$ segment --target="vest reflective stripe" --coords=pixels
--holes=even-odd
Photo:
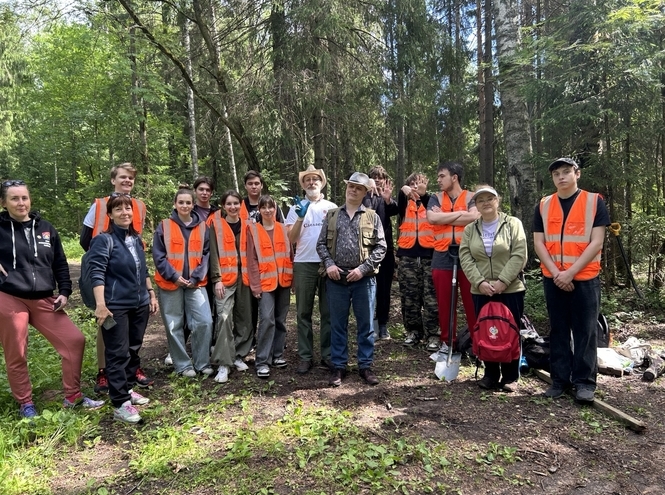
[[[172,218],[161,221],[164,238],[164,242],[167,252],[167,260],[179,275],[182,276],[184,267],[185,253],[185,240],[179,225]],[[189,269],[191,274],[202,262],[205,237],[207,227],[205,223],[201,222],[196,227],[191,230],[188,243],[187,250]],[[155,281],[160,288],[167,290],[176,290],[178,287],[174,282],[164,279],[160,273],[156,270],[155,277]],[[196,285],[199,287],[205,286],[207,282],[207,275]]]
[[[210,223],[213,227],[216,238],[218,250],[221,281],[225,287],[230,287],[236,283],[238,276],[238,253],[236,249],[235,238],[233,231],[226,220],[221,217],[221,213],[217,210],[211,217]]]
[[[107,204],[109,197],[95,199],[95,217],[92,238],[107,230],[109,225],[110,220],[106,212]],[[142,232],[147,212],[145,204],[140,199],[132,198],[133,219],[132,222],[134,228],[140,235]]]
[[[260,224],[256,224],[252,223],[248,224],[253,239],[258,261],[261,286],[262,292],[270,292],[276,289],[278,285],[282,287],[290,287],[293,279],[293,265],[290,255],[290,245],[287,234],[286,227],[279,222],[275,222],[272,242],[265,228]]]
[[[590,242],[597,205],[598,194],[581,191],[572,206],[564,224],[563,219],[563,211],[558,197],[555,193],[542,199],[540,205],[540,212],[543,220],[545,244],[546,248],[554,262],[560,270],[567,270],[577,261]],[[599,249],[593,260],[575,275],[574,280],[582,281],[594,278],[600,273],[601,265],[601,250]],[[541,267],[543,274],[550,278],[554,277],[542,262]]]
[[[433,226],[426,220],[426,210],[423,205],[417,206],[416,201],[409,199],[407,205],[405,215],[403,220],[399,227],[400,235],[398,241],[398,247],[408,249],[415,246],[416,238],[420,245],[425,248],[432,248],[434,245],[434,239]]]
[[[454,238],[456,245],[461,243],[464,227],[457,227],[450,225],[434,225],[433,223],[432,228],[434,235],[434,242],[433,246],[436,251],[442,252],[446,252]],[[464,212],[468,211],[468,205],[472,197],[465,189],[456,199],[454,205],[448,195],[441,192],[435,194],[439,200],[441,210],[443,213],[460,211]]]

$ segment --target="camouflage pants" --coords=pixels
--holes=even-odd
[[[431,259],[402,256],[399,258],[398,273],[398,279],[401,295],[401,302],[404,326],[407,332],[415,332],[420,339],[432,336],[439,337],[438,306],[432,278]]]

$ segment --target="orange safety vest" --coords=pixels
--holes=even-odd
[[[286,228],[282,223],[275,222],[272,242],[265,228],[260,224],[248,224],[253,240],[258,260],[261,286],[262,292],[270,292],[274,290],[278,287],[290,287],[293,279],[293,263],[291,259],[291,249]]]
[[[403,220],[399,227],[399,232],[398,247],[406,249],[412,248],[415,244],[417,239],[420,246],[431,249],[434,245],[434,235],[433,226],[426,220],[426,210],[422,203],[419,207],[414,200],[409,199],[407,205],[405,215]]]
[[[577,261],[590,242],[594,219],[596,214],[598,194],[581,190],[574,202],[564,224],[563,219],[563,211],[557,194],[544,197],[541,201],[540,208],[544,229],[545,246],[552,259],[560,270],[567,270]],[[575,275],[574,280],[582,281],[593,279],[601,272],[601,250],[599,250],[595,257],[581,270]],[[541,267],[544,277],[554,278],[542,262]]]
[[[244,200],[241,201],[241,206],[239,214],[240,219],[245,222],[248,222],[249,218],[249,213]]]
[[[106,212],[109,195],[108,197],[95,199],[95,203],[96,207],[94,225],[92,235],[94,237],[107,230],[109,226],[110,219]],[[145,203],[138,199],[132,198],[133,217],[132,222],[134,229],[141,235],[143,228],[147,212]]]
[[[238,272],[238,254],[235,243],[235,236],[227,221],[221,217],[221,211],[217,211],[211,215],[206,223],[214,229],[218,248],[221,279],[224,286],[229,287],[236,283]],[[243,278],[244,279],[247,273],[246,258],[246,230],[241,222],[240,240],[241,252],[241,267]],[[244,244],[245,248],[241,248]]]
[[[458,227],[457,233],[454,226],[449,224],[445,225],[434,225],[433,223],[432,228],[434,235],[434,242],[433,246],[436,251],[442,252],[446,252],[454,239],[456,245],[461,243],[464,227]],[[465,189],[456,199],[454,205],[448,195],[441,192],[435,194],[439,200],[441,212],[445,212],[468,211],[468,205],[472,197]],[[470,198],[467,200],[467,195]]]
[[[205,237],[207,227],[204,222],[199,223],[196,227],[192,229],[189,238],[187,249],[185,249],[185,241],[179,225],[173,219],[166,219],[161,222],[164,239],[164,244],[166,248],[168,261],[181,277],[184,266],[185,253],[187,253],[190,273],[194,271],[202,262]],[[169,280],[164,279],[160,273],[156,270],[155,277],[155,281],[159,287],[165,290],[176,290],[179,286]],[[207,285],[207,275],[196,285],[200,287]]]

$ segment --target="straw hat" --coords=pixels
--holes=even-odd
[[[304,171],[299,172],[299,182],[303,189],[306,189],[304,182],[305,176],[310,175],[318,175],[321,180],[321,190],[325,187],[327,183],[326,177],[323,169],[316,169],[313,165],[309,165],[307,169]]]

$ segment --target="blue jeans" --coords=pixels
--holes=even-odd
[[[335,369],[344,369],[348,361],[348,322],[350,309],[352,304],[357,326],[357,357],[359,369],[365,369],[370,368],[373,362],[374,342],[374,335],[372,329],[372,324],[376,286],[376,280],[374,276],[367,276],[358,281],[344,284],[327,279],[327,293],[331,319],[331,360]]]
[[[185,289],[180,287],[175,290],[169,291],[163,289],[159,291],[159,299],[162,318],[165,325],[168,344],[176,373],[181,373],[189,369],[202,370],[210,365],[210,347],[212,335],[212,316],[205,287],[200,287],[193,289]],[[192,356],[191,361],[186,351],[186,344],[184,332],[184,326],[185,318],[191,334],[191,344]]]
[[[551,330],[550,335],[550,353],[551,375],[553,386],[563,388],[573,385],[580,389],[588,389],[595,390],[597,369],[597,325],[600,303],[600,282],[598,277],[587,281],[572,281],[575,287],[572,292],[563,291],[556,286],[551,278],[543,277],[543,283]],[[571,349],[571,332],[574,349]]]

